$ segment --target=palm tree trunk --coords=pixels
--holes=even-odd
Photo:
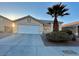
[[[53,31],[59,31],[59,24],[56,16],[54,19],[53,27]]]

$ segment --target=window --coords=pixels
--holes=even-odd
[[[31,18],[27,18],[27,23],[31,23]]]

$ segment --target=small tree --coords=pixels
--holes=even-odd
[[[50,16],[54,17],[53,30],[54,31],[59,31],[59,26],[58,19],[57,21],[58,16],[63,16],[68,15],[70,14],[65,12],[69,10],[70,9],[64,8],[67,6],[65,5],[64,5],[61,3],[57,4],[52,6],[53,7],[48,7],[48,11],[47,14],[52,15]]]

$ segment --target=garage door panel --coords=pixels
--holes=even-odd
[[[33,25],[35,26],[32,25],[28,26],[30,25],[24,26],[26,25],[21,25],[17,27],[17,33],[21,33],[34,34],[41,34],[40,29],[42,27],[38,26]]]

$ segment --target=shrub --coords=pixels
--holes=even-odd
[[[60,32],[65,32],[69,34],[69,35],[73,34],[71,30],[63,30]]]
[[[76,41],[76,35],[75,37],[74,32],[73,34],[71,30],[64,30],[61,32],[64,32],[68,33],[72,40],[72,41]]]
[[[0,33],[3,33],[3,31],[0,31]]]
[[[72,40],[68,33],[59,31],[60,32],[53,32],[46,34],[46,36],[49,41],[54,41],[59,42],[66,41],[64,42]]]

